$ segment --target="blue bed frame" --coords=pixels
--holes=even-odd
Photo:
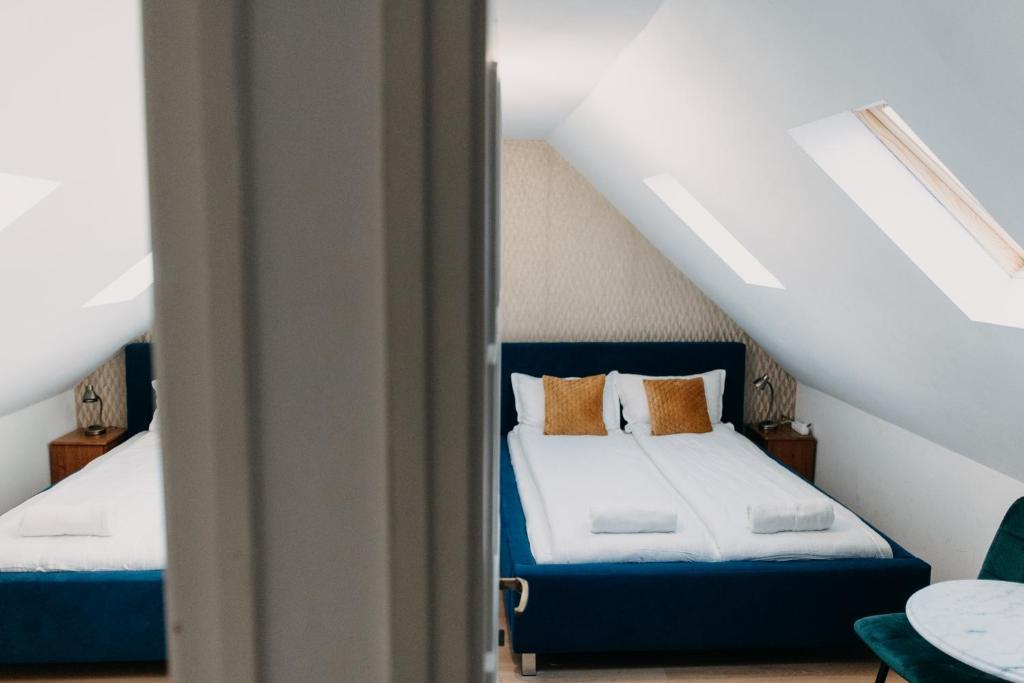
[[[763,561],[568,564],[537,564],[531,552],[523,510],[504,437],[500,456],[501,576],[522,578],[529,582],[529,598],[525,613],[517,615],[511,610],[518,597],[508,592],[504,597],[512,650],[519,653],[662,652],[737,650],[830,650],[860,647],[852,626],[860,616],[902,611],[909,596],[930,582],[930,566],[887,538],[893,549],[894,559],[846,559],[775,562]],[[507,343],[502,346],[501,433],[506,434],[517,422],[509,375],[514,371],[533,375],[582,376],[615,370],[652,375],[691,374],[723,367],[727,373],[722,420],[742,426],[745,379],[745,346],[738,343],[668,343]]]
[[[0,573],[0,664],[159,661],[166,660],[163,591],[163,570],[147,571],[49,572]],[[153,411],[151,344],[137,343],[125,346],[127,401],[127,432],[129,437],[148,428]]]

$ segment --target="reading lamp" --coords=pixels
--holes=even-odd
[[[774,389],[768,375],[765,374],[754,380],[753,384],[755,388],[762,391],[767,387],[770,397],[770,402],[769,406],[768,419],[764,420],[758,424],[759,429],[763,431],[770,431],[778,428],[779,423],[771,418],[774,416]]]
[[[96,392],[93,385],[87,385],[82,397],[81,402],[85,404],[99,403],[99,417],[96,423],[88,426],[84,428],[84,434],[91,436],[95,436],[105,434],[107,429],[102,423],[102,419],[103,403],[101,398]]]

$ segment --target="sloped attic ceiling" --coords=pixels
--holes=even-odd
[[[4,323],[0,351],[0,416],[66,390],[125,342],[150,326],[151,306],[148,292],[124,303],[90,308],[81,307],[149,252],[148,197],[145,149],[140,15],[137,0],[6,0],[0,4],[0,186],[0,294]],[[26,178],[49,182],[44,186],[11,179]],[[4,210],[17,202],[18,211]]]
[[[586,99],[550,134],[549,141],[676,265],[803,383],[810,385],[1016,478],[1024,478],[1024,330],[970,322],[787,134],[795,127],[881,100],[889,102],[1015,238],[1024,243],[1024,128],[1022,121],[1024,63],[1018,37],[1024,34],[1024,2],[996,0],[979,5],[958,0],[852,1],[666,0],[637,38],[623,50]],[[666,172],[672,174],[786,286],[783,290],[747,286],[644,185],[643,179]]]
[[[495,3],[497,52],[505,102],[514,102],[515,106],[503,107],[503,129],[506,137],[533,139],[545,137],[583,100],[619,53],[647,23],[662,0],[504,0]]]

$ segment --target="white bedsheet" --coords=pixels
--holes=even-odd
[[[767,456],[756,446],[727,424],[718,424],[711,433],[662,436],[634,435],[639,444],[680,495],[686,500],[709,528],[721,553],[721,560],[761,559],[778,560],[836,558],[841,557],[892,558],[892,549],[886,541],[851,512],[835,502]],[[775,502],[811,498],[829,500],[834,506],[835,520],[831,528],[823,531],[782,532],[768,535],[751,533],[747,525],[747,506],[752,503]]]
[[[159,433],[142,432],[62,481],[0,517],[0,571],[86,571],[163,569],[166,563],[164,512]],[[70,506],[101,503],[106,505],[110,537],[83,536],[23,537],[17,533],[25,508],[41,501]]]
[[[544,436],[540,430],[518,427],[508,437],[511,459],[517,480],[533,554],[538,563],[650,562],[655,561],[706,561],[716,559],[718,554],[705,526],[681,497],[676,494],[629,434],[615,434],[604,436]],[[675,533],[591,534],[590,507],[605,504],[667,507],[677,511],[677,529]]]

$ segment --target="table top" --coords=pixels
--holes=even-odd
[[[52,441],[50,445],[93,446],[107,446],[119,440],[124,434],[126,430],[122,427],[112,427],[107,427],[107,431],[100,435],[90,436],[85,434],[83,429],[79,428]]]
[[[789,424],[779,425],[775,430],[763,431],[755,424],[749,423],[745,425],[745,431],[748,435],[753,435],[765,441],[815,441],[816,437],[812,434],[802,435],[795,431]]]
[[[1008,681],[1024,682],[1024,583],[982,580],[958,580],[934,584],[915,593],[908,601],[906,611],[908,619],[917,632],[938,649],[975,668]]]

